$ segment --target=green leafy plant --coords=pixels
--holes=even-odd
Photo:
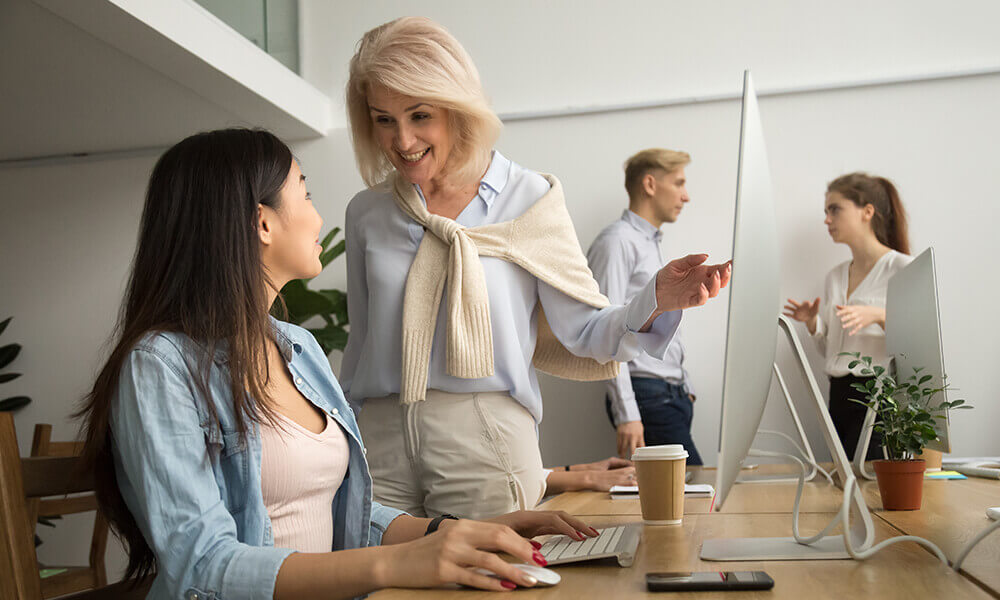
[[[961,400],[935,402],[935,397],[942,392],[951,389],[945,380],[941,388],[926,385],[933,377],[928,374],[920,374],[923,368],[913,368],[913,374],[900,381],[882,366],[874,365],[872,357],[862,356],[857,352],[841,352],[840,356],[849,356],[853,358],[847,366],[851,370],[862,364],[861,375],[872,377],[868,382],[850,384],[853,388],[865,395],[865,400],[851,400],[874,411],[878,418],[872,428],[880,434],[890,460],[909,460],[920,454],[927,444],[939,439],[935,419],[946,419],[948,410],[974,408]]]
[[[348,320],[346,292],[335,289],[312,290],[307,286],[311,279],[297,279],[289,282],[282,288],[281,292],[287,312],[287,321],[300,325],[317,316],[325,322],[322,327],[309,328],[327,355],[334,350],[344,350],[348,336],[347,330]],[[335,226],[321,241],[322,250],[320,260],[324,268],[345,251],[345,243],[344,239],[330,246],[341,230]]]
[[[6,345],[0,346],[0,369],[3,369],[16,359],[21,350],[21,344],[12,343]],[[31,402],[30,398],[26,396],[15,396],[0,400],[0,411],[13,411],[23,407]],[[0,373],[0,384],[6,383],[20,377],[21,373]],[[13,318],[9,317],[0,323],[0,335],[5,330]]]

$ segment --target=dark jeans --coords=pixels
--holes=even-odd
[[[691,436],[690,429],[693,417],[693,404],[683,386],[675,385],[660,379],[632,377],[631,381],[644,429],[644,442],[647,446],[669,444],[682,444],[689,455],[687,461],[687,465],[703,465],[702,460]],[[610,399],[606,397],[606,408],[609,419],[613,422]]]
[[[873,377],[858,377],[851,375],[840,377],[830,377],[830,386],[829,395],[830,399],[829,412],[838,435],[849,460],[853,461],[855,453],[862,430],[867,411],[866,407],[850,400],[850,398],[863,400],[863,394],[851,387],[852,383],[865,383]],[[873,431],[867,454],[866,460],[879,460],[883,458],[881,437],[877,432]]]

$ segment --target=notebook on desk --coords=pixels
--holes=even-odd
[[[978,461],[952,466],[953,470],[964,475],[992,479],[1000,479],[1000,462],[992,460],[986,461]]]
[[[715,491],[713,486],[709,484],[685,484],[685,497],[711,497]],[[619,499],[636,498],[638,494],[638,485],[630,486],[613,486],[610,491],[612,499]]]

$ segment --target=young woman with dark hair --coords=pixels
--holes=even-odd
[[[86,453],[95,472],[97,493],[103,513],[129,550],[128,578],[156,573],[149,598],[349,598],[386,586],[430,587],[454,582],[495,591],[533,585],[535,581],[494,554],[501,550],[529,562],[544,563],[534,543],[523,537],[553,532],[596,535],[596,531],[564,513],[516,512],[485,522],[417,518],[371,501],[371,480],[357,423],[323,352],[308,331],[268,316],[280,290],[290,279],[314,277],[321,271],[319,238],[322,222],[306,190],[305,178],[287,146],[271,134],[260,130],[232,129],[192,135],[167,151],[156,164],[149,183],[137,247],[112,351],[82,409],[86,431]],[[502,581],[475,572],[476,566],[497,572]]]
[[[805,324],[825,356],[825,370],[830,379],[830,414],[845,450],[852,458],[857,447],[867,409],[849,399],[859,395],[850,384],[863,383],[870,378],[859,375],[861,367],[848,369],[851,358],[839,355],[843,352],[857,352],[872,357],[875,364],[888,368],[890,360],[885,348],[885,308],[887,285],[890,278],[910,262],[906,214],[895,186],[888,179],[863,173],[852,173],[837,178],[828,185],[825,200],[825,223],[834,242],[846,244],[851,249],[852,259],[837,266],[826,276],[823,306],[818,299],[799,302],[789,299],[785,309],[786,315]],[[873,434],[867,456],[868,461],[882,458],[879,437]]]

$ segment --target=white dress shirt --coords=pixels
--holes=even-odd
[[[839,377],[850,374],[861,376],[862,365],[857,365],[853,370],[846,367],[854,358],[838,355],[842,352],[857,352],[873,358],[873,364],[889,368],[891,357],[887,356],[884,329],[877,324],[869,325],[851,336],[841,325],[840,319],[836,314],[836,305],[864,305],[885,308],[888,282],[890,278],[912,261],[911,256],[891,250],[876,261],[871,270],[848,298],[850,260],[845,262],[832,269],[825,279],[824,295],[817,319],[816,331],[812,336],[825,356],[825,372],[832,377]]]
[[[663,265],[660,246],[662,232],[636,213],[626,209],[619,220],[606,227],[597,237],[588,251],[588,261],[601,290],[612,303],[620,304],[629,302],[639,293]],[[661,379],[687,388],[688,393],[694,393],[688,374],[683,365],[685,351],[679,327],[662,359],[640,353],[626,364],[622,364],[618,377],[607,382],[607,392],[611,402],[611,411],[615,426],[625,422],[641,420],[630,378],[640,377]]]
[[[637,332],[656,309],[655,284],[653,280],[626,306],[614,305],[599,310],[569,297],[541,281],[517,265],[495,257],[481,257],[490,303],[495,371],[491,377],[463,379],[447,375],[445,365],[446,298],[442,298],[433,341],[427,387],[451,393],[506,392],[524,406],[539,423],[542,417],[542,404],[536,373],[532,363],[537,333],[536,305],[540,301],[556,338],[574,354],[604,362],[611,360],[626,361],[643,351],[662,358],[681,319],[681,310],[661,314],[646,334]],[[342,364],[341,385],[353,405],[359,410],[364,400],[400,392],[402,316],[405,285],[408,272],[425,230],[398,209],[390,190],[372,187],[357,194],[347,207],[345,234],[347,259],[350,333]],[[521,215],[550,189],[546,180],[494,151],[492,160],[476,195],[455,221],[467,227],[508,221]]]

